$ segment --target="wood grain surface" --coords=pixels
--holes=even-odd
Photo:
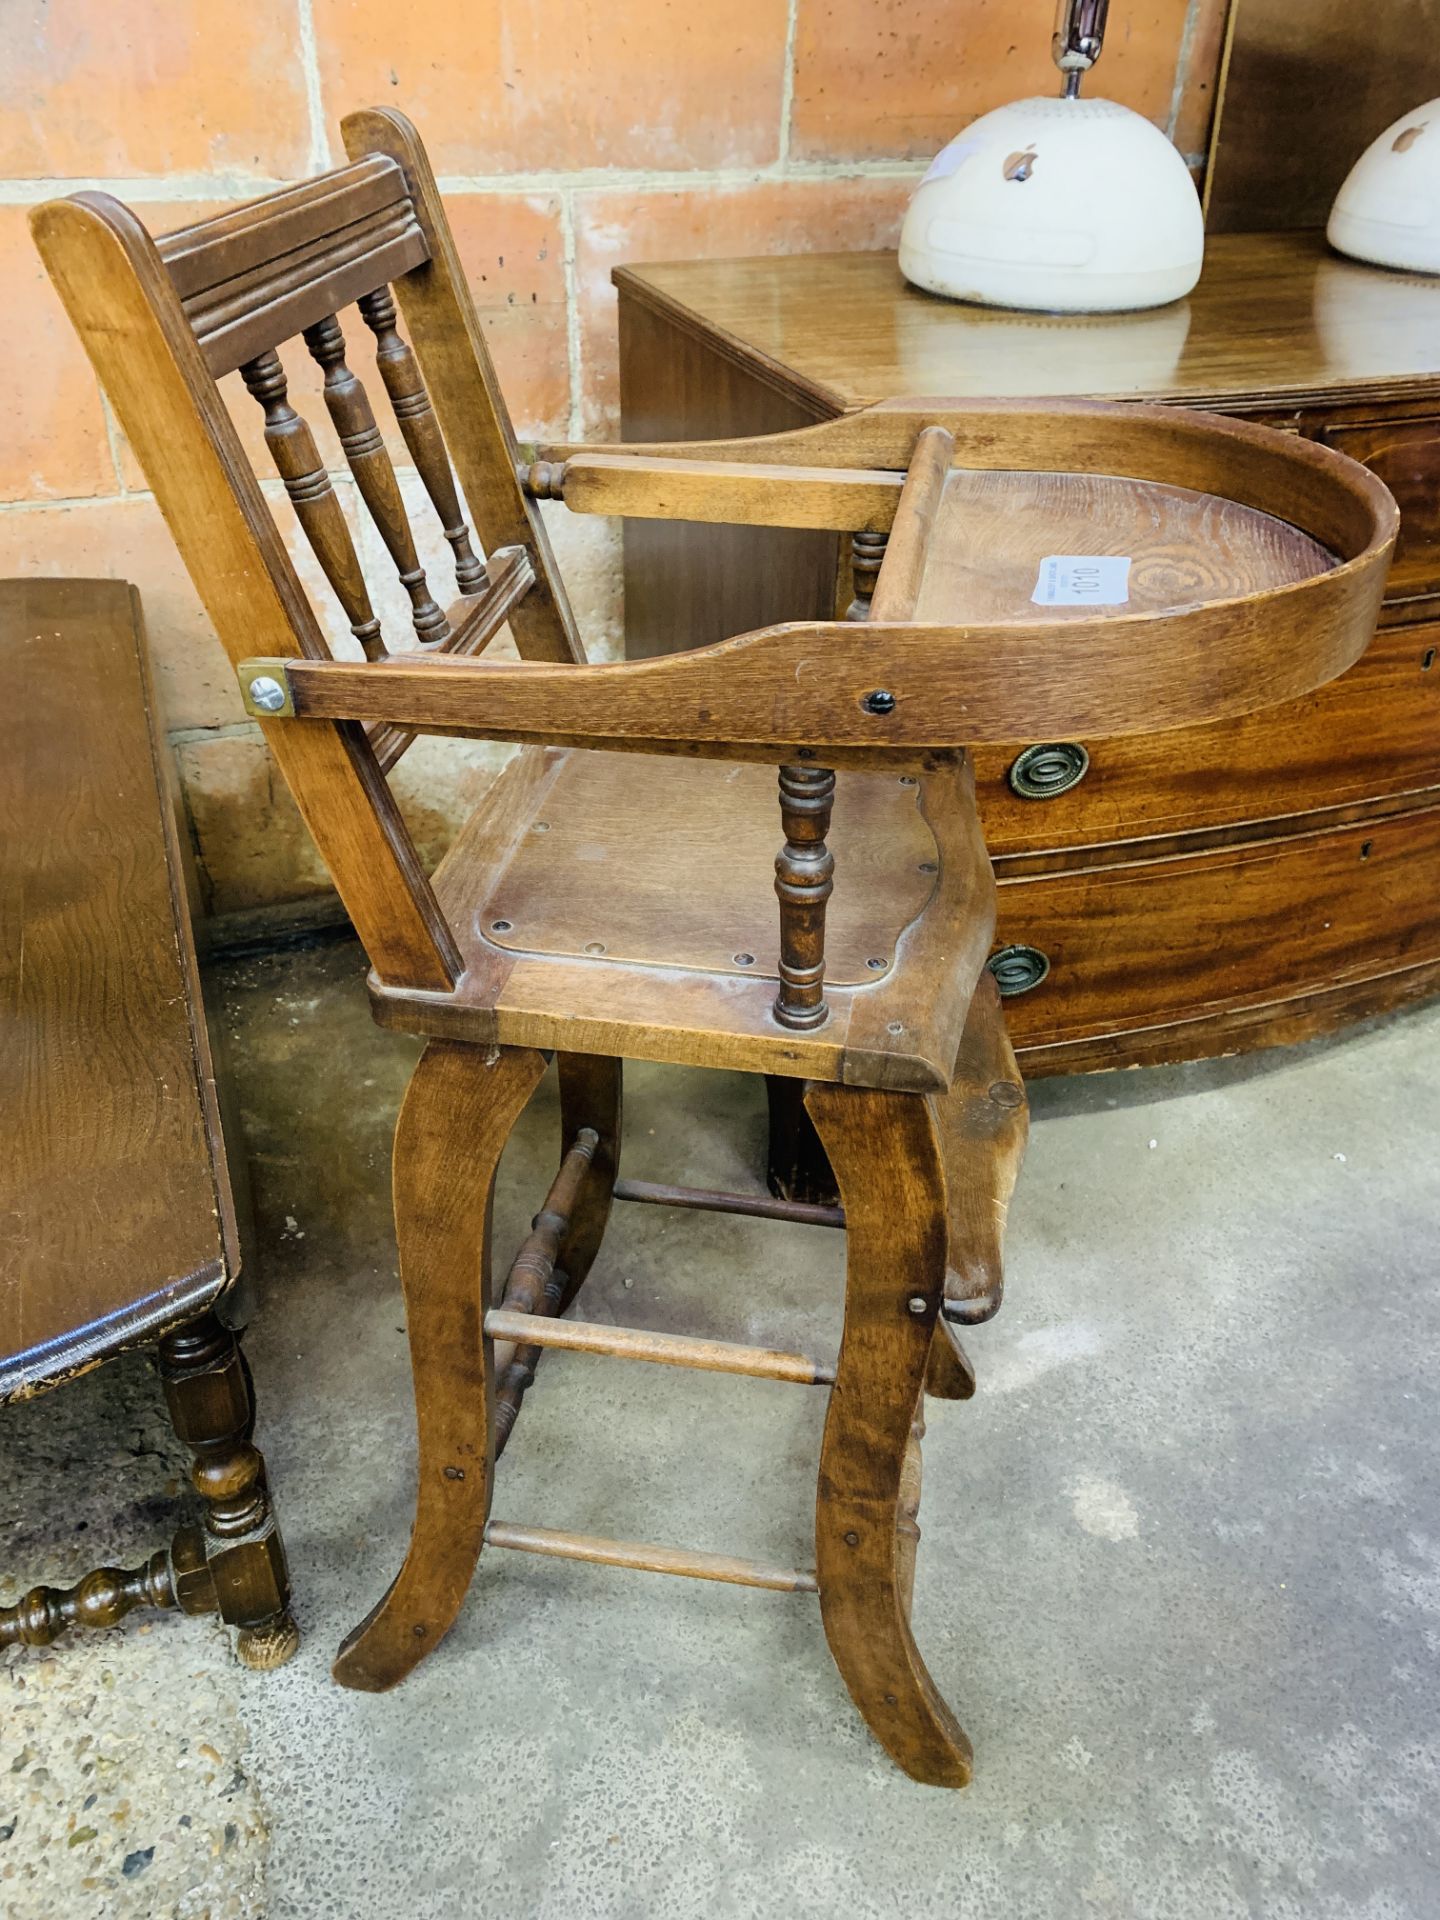
[[[786,1031],[772,1020],[776,915],[770,887],[779,810],[769,801],[773,829],[762,850],[758,820],[748,835],[701,840],[711,855],[687,869],[697,894],[695,908],[678,916],[678,948],[667,947],[677,891],[645,858],[655,833],[648,760],[619,760],[619,775],[582,769],[569,790],[583,802],[573,821],[562,804],[571,754],[528,748],[508,764],[435,872],[435,891],[464,950],[464,971],[453,995],[416,994],[371,978],[372,1007],[381,1025],[442,1038],[732,1068],[787,1076],[928,1090],[947,1084],[972,990],[994,928],[994,883],[976,820],[970,771],[962,756],[918,776],[913,790],[897,776],[876,776],[864,805],[903,832],[917,858],[914,873],[878,877],[878,857],[865,866],[847,911],[847,944],[881,912],[913,915],[891,934],[893,960],[829,991],[831,1018],[811,1033]],[[555,839],[562,852],[548,902],[540,865],[535,867],[535,911],[557,930],[569,875],[609,928],[621,928],[620,955],[586,950],[606,941],[588,938],[577,952],[505,949],[490,903],[501,898],[511,860],[544,861],[533,845]],[[756,899],[767,902],[768,949],[756,941],[753,969],[716,949],[703,921],[703,901],[718,899],[739,915]],[[573,858],[596,844],[584,801],[603,781],[608,787],[605,862]],[[728,780],[751,781],[731,767],[678,762],[693,798],[705,774],[722,794]],[[623,958],[626,950],[651,956],[642,966]]]
[[[609,960],[776,979],[778,923],[772,882],[778,827],[774,772],[770,768],[663,759],[637,763],[626,755],[573,753],[547,796],[542,820],[533,824],[475,917],[473,934],[506,951],[570,956],[603,953]],[[831,984],[866,985],[893,962],[898,938],[927,905],[934,890],[935,840],[919,810],[916,780],[891,774],[855,772],[838,781],[831,843],[837,876],[827,915],[826,978]],[[685,820],[687,880],[644,858],[655,820]]]
[[[1321,545],[1283,519],[1207,493],[1104,474],[1064,473],[1029,475],[956,471],[950,475],[940,507],[933,554],[913,615],[918,620],[1029,621],[1062,624],[1086,617],[1086,607],[1038,605],[1033,601],[1041,561],[1047,554],[1123,556],[1130,560],[1127,612],[1158,614],[1220,598],[1238,597],[1273,586],[1296,583],[1331,570],[1335,560]]]
[[[1300,833],[1182,857],[1040,876],[999,886],[998,940],[1038,944],[1050,960],[1050,974],[1038,988],[1006,1000],[1007,1025],[1019,1050],[1055,1046],[1106,1030],[1105,1010],[1124,1009],[1114,1026],[1140,1030],[1285,1003],[1306,993],[1401,973],[1440,957],[1434,876],[1440,868],[1440,805],[1374,821]],[[1207,929],[1203,942],[1194,938],[1197,920]]]
[[[1388,807],[1398,796],[1440,787],[1440,624],[1383,627],[1350,672],[1296,701],[1230,722],[1146,736],[1083,739],[1090,763],[1078,785],[1045,800],[1021,798],[1008,779],[1022,745],[976,749],[977,793],[988,846],[1006,875],[1017,861],[1052,867],[1060,850],[1114,847],[1114,857],[1125,858],[1120,842],[1175,835],[1198,847],[1205,837],[1255,838],[1308,814],[1372,802]]]
[[[152,1336],[204,1309],[228,1279],[224,1225],[217,1183],[218,1123],[212,1106],[180,872],[167,841],[169,796],[158,769],[135,600],[120,581],[0,581],[0,1157],[5,1167],[0,1259],[0,1399],[38,1390],[125,1344]]]
[[[769,390],[819,419],[906,393],[955,397],[1088,395],[1281,410],[1288,403],[1367,391],[1375,398],[1432,391],[1440,371],[1440,281],[1361,265],[1332,254],[1319,233],[1211,234],[1201,281],[1184,301],[1150,312],[1103,315],[1022,314],[950,301],[908,286],[892,253],[823,254],[626,266],[616,270],[624,334],[627,306],[700,340]],[[675,439],[687,432],[680,415],[664,403],[666,366],[654,365],[656,391],[631,412],[632,385],[623,390],[627,439]],[[662,358],[654,331],[646,337],[651,364]]]

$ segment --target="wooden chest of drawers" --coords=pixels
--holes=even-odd
[[[1371,466],[1402,506],[1402,533],[1377,640],[1352,672],[1305,701],[1229,725],[1128,738],[1021,742],[976,754],[981,809],[1001,888],[999,946],[1009,949],[1007,1021],[1029,1074],[1197,1057],[1295,1039],[1440,989],[1440,282],[1365,268],[1332,256],[1319,234],[1214,236],[1201,283],[1189,300],[1150,314],[1067,317],[1004,313],[946,303],[905,286],[889,254],[682,263],[619,269],[622,412],[626,439],[681,439],[779,431],[899,395],[1086,395],[1210,407],[1325,441]],[[633,521],[626,526],[627,635],[631,654],[654,654],[782,620],[831,614],[849,543],[821,534]]]

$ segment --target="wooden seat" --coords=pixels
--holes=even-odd
[[[994,919],[993,879],[973,819],[968,770],[941,777],[853,771],[838,775],[832,837],[836,882],[826,924],[825,990],[831,1017],[816,1031],[782,1029],[769,1017],[779,982],[779,936],[773,880],[775,782],[763,767],[665,759],[639,769],[631,755],[525,748],[501,775],[432,877],[438,900],[459,946],[464,971],[444,1001],[371,979],[372,1003],[380,1024],[450,1038],[712,1066],[722,1046],[726,1064],[781,1076],[942,1090],[950,1083],[964,1012],[989,947]],[[652,861],[657,822],[686,819],[688,886]],[[950,786],[958,777],[965,803],[956,805]]]
[[[433,1651],[455,1618],[485,1545],[816,1595],[829,1645],[857,1707],[890,1753],[917,1780],[958,1787],[970,1777],[969,1744],[924,1667],[910,1628],[925,1395],[965,1400],[976,1384],[955,1332],[999,1308],[1002,1227],[1026,1138],[1026,1104],[986,960],[995,909],[966,750],[975,742],[1190,725],[1295,697],[1346,667],[1369,640],[1396,529],[1394,501],[1365,470],[1319,446],[1205,416],[1097,404],[900,402],[770,440],[661,447],[519,449],[505,413],[423,147],[402,115],[373,109],[345,121],[350,166],[153,242],[132,213],[100,194],[51,203],[32,217],[43,254],[369,954],[376,1018],[428,1038],[397,1120],[392,1183],[419,1431],[416,1518],[400,1574],[340,1649],[336,1678],[364,1690],[391,1687]],[[823,1388],[829,1397],[817,1482],[814,1567],[789,1568],[494,1518],[495,1469],[547,1345]],[[552,561],[539,501],[572,511],[849,530],[854,554],[846,617],[782,625],[650,661],[588,664]],[[797,1220],[847,1234],[846,1314],[839,1354],[792,1353],[584,1322],[571,1313],[617,1199]],[[795,1091],[834,1171],[838,1205],[620,1179],[622,1058],[752,1071]],[[515,742],[522,750],[428,878],[383,776],[417,732]],[[276,346],[297,333],[320,365],[345,457],[409,596],[416,646],[382,632],[333,488],[288,393]],[[559,1171],[503,1281],[491,1286],[490,1199],[498,1159],[554,1050],[563,1130]],[[395,418],[454,554],[463,608],[447,617],[420,567],[384,441],[351,360],[367,330]],[[234,368],[264,413],[267,444],[336,600],[317,609],[304,593],[216,386]],[[1036,606],[1049,568],[1095,599],[1096,556],[1130,561],[1100,605]],[[366,658],[338,659],[326,639],[337,610]],[[507,622],[520,659],[477,657]]]

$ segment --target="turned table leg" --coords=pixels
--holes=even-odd
[[[35,1587],[14,1606],[0,1608],[0,1645],[48,1646],[69,1628],[107,1629],[140,1608],[176,1609],[189,1614],[216,1613],[239,1630],[235,1651],[243,1663],[258,1670],[279,1667],[294,1654],[300,1637],[289,1609],[289,1581],[283,1546],[270,1504],[263,1458],[252,1442],[254,1398],[236,1335],[211,1311],[162,1337],[159,1346],[160,1371],[173,1426],[193,1455],[191,1480],[206,1503],[205,1527],[182,1526],[170,1544],[133,1569],[97,1567],[69,1588]]]
[[[162,1337],[159,1346],[159,1367],[172,1425],[192,1454],[191,1481],[205,1503],[202,1566],[193,1566],[193,1535],[181,1534],[172,1550],[181,1605],[188,1610],[209,1610],[185,1605],[192,1587],[197,1601],[207,1582],[213,1593],[210,1605],[237,1631],[236,1652],[242,1663],[257,1669],[277,1668],[294,1654],[300,1638],[290,1608],[288,1569],[282,1539],[271,1507],[263,1457],[253,1443],[254,1400],[236,1336],[213,1311]]]

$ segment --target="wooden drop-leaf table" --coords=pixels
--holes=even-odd
[[[155,1344],[171,1422],[192,1455],[192,1479],[205,1515],[134,1569],[96,1568],[68,1590],[37,1586],[0,1611],[0,1645],[47,1645],[69,1627],[110,1627],[138,1606],[215,1613],[237,1629],[237,1654],[250,1667],[277,1667],[296,1650],[286,1561],[253,1431],[253,1393],[235,1333],[222,1315],[240,1269],[239,1235],[187,899],[188,888],[135,590],[116,580],[0,580],[0,1181],[0,1408],[62,1384],[128,1348]]]

